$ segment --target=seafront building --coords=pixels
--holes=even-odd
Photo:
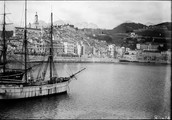
[[[137,49],[135,50],[125,49],[125,51],[123,55],[121,55],[120,59],[124,61],[125,59],[125,61],[138,62],[147,62],[162,63],[171,63],[171,52],[170,50],[166,51],[159,51],[158,49],[159,45],[155,44],[149,44],[151,43],[147,44],[148,43],[144,44],[137,44]]]
[[[137,44],[136,45],[136,49],[141,50],[145,50],[154,51],[158,50],[159,44],[153,43],[155,44],[151,43],[139,43]]]
[[[114,58],[115,54],[115,44],[110,44],[109,46],[108,44],[108,49],[109,57]]]
[[[54,54],[55,52],[57,56],[62,55],[64,52],[64,46],[62,42],[58,41],[55,42],[54,40],[53,44]]]
[[[139,54],[138,53],[137,59],[141,62],[156,62],[163,63],[167,62],[168,58],[167,59],[167,54],[163,52],[155,51],[157,52],[153,51],[150,51],[146,50],[144,51]]]
[[[133,62],[137,61],[137,55],[132,53],[132,54],[129,52],[128,52],[124,54],[122,58],[124,60]]]
[[[65,25],[56,26],[54,27],[53,36],[53,48],[54,54],[55,56],[68,57],[78,57],[86,59],[89,58],[99,59],[103,58],[118,59],[122,59],[130,61],[147,62],[171,62],[171,51],[169,50],[164,52],[160,52],[158,48],[163,46],[163,44],[158,44],[150,42],[142,43],[136,43],[136,50],[132,50],[128,47],[130,46],[125,47],[123,46],[121,47],[114,44],[108,44],[105,42],[99,41],[95,39],[89,37],[85,35],[82,31],[77,29],[72,25],[67,24]],[[33,55],[44,55],[48,54],[49,49],[50,45],[50,29],[46,27],[47,28],[40,27],[38,20],[38,16],[36,12],[34,24],[29,24],[27,31],[29,32],[27,33],[28,39],[28,54]],[[24,28],[20,27],[15,27],[14,35],[10,41],[8,49],[12,51],[16,54],[22,52]],[[140,38],[134,33],[130,33],[130,37],[135,39]],[[0,48],[0,53],[2,52],[2,48]],[[130,41],[131,43],[134,41]]]
[[[34,24],[35,25],[31,26],[30,22],[29,25],[27,29],[28,45],[28,54],[44,54],[46,51],[46,46],[45,48],[46,44],[45,41],[42,40],[43,31],[44,30],[37,26],[39,25],[38,20],[38,16],[36,12]],[[24,32],[24,27],[15,27],[15,30],[14,31],[12,40],[13,44],[17,46],[15,50],[15,53],[21,53],[22,51],[23,42]]]
[[[81,56],[84,56],[86,52],[85,49],[86,51],[86,46],[84,45],[82,41],[81,42]]]
[[[27,28],[27,35],[29,38],[36,37],[41,37],[42,33],[42,29],[36,28]],[[14,36],[18,36],[23,37],[24,32],[24,28],[22,27],[15,27],[14,34]]]
[[[64,44],[64,54],[74,54],[74,44],[71,42],[66,42],[62,43]]]
[[[77,53],[80,58],[81,56],[81,50],[82,46],[77,42],[76,47],[76,53]]]
[[[53,36],[53,43],[54,55],[61,56],[70,56],[89,57],[95,57],[100,58],[98,57],[103,57],[107,56],[107,54],[106,47],[104,51],[104,49],[101,45],[99,41],[85,36],[82,32],[78,31],[71,25],[64,25],[60,27],[55,27],[54,30],[55,30]],[[48,40],[50,39],[49,32],[49,28],[41,28],[39,25],[37,12],[35,16],[34,24],[31,24],[29,23],[27,31],[28,41],[28,54],[35,55],[39,55],[48,54],[49,46],[50,41]],[[15,44],[15,48],[14,52],[17,54],[22,52],[24,28],[22,27],[15,27],[14,34],[12,40],[11,40],[14,46]],[[110,50],[110,55],[113,59],[114,55],[114,47],[113,50]],[[106,43],[101,43],[104,44]],[[63,36],[62,34],[63,32]],[[93,41],[93,45],[92,43]]]
[[[171,63],[171,49],[168,49],[168,51],[166,51],[167,57],[167,63]]]

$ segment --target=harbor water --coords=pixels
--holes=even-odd
[[[84,119],[84,118],[91,119],[99,119],[101,118],[106,119],[110,118],[115,119],[127,119],[138,118],[136,119],[145,118],[149,119],[156,118],[170,118],[170,107],[171,71],[171,65],[142,64],[138,63],[125,63],[121,64],[107,63],[56,63],[55,65],[59,76],[67,76],[78,71],[86,66],[86,70],[82,72],[77,75],[77,79],[73,79],[70,84],[68,90],[68,94],[59,94],[47,97],[40,97],[31,99],[27,99],[11,101],[0,101],[0,118],[16,118],[22,119],[26,118],[43,119],[59,119],[63,118]]]

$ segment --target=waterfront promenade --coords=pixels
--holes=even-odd
[[[78,57],[65,57],[55,56],[54,59],[55,62],[68,62],[83,63],[93,63],[91,62],[95,63],[97,62],[100,63],[118,63],[119,61],[118,59],[110,58],[92,58]],[[35,56],[37,57],[30,57],[30,62],[41,62],[48,59],[48,57],[44,58],[46,57],[39,56]]]
[[[89,57],[91,58],[85,57],[66,57],[58,56],[54,56],[54,62],[65,63],[63,62],[68,63],[124,63],[120,58],[109,58],[105,57],[107,58],[103,58]],[[171,64],[171,61],[167,60],[169,61],[162,60],[156,61],[140,60],[133,61],[129,60],[125,61],[125,63],[127,62],[128,63],[132,62],[143,63],[148,63],[163,64]],[[31,63],[37,62],[35,63],[40,62],[47,61],[48,57],[49,56],[41,56],[30,55],[29,58],[29,62],[33,62]],[[16,56],[17,58],[16,60],[20,61],[19,57],[20,58],[18,55]]]

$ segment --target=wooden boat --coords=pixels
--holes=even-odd
[[[24,69],[13,69],[7,68],[7,64],[8,62],[6,58],[6,49],[7,51],[5,32],[5,24],[6,26],[5,19],[5,14],[6,16],[5,9],[5,1],[4,4],[4,15],[3,34],[3,47],[2,58],[3,56],[2,64],[2,68],[0,68],[0,99],[15,99],[26,98],[42,96],[50,95],[59,93],[66,92],[69,84],[72,79],[73,78],[79,73],[84,70],[86,69],[84,68],[77,72],[67,77],[59,77],[56,73],[55,66],[53,60],[53,44],[52,40],[53,28],[53,13],[51,13],[51,34],[49,53],[48,58],[45,69],[41,74],[41,78],[40,76],[40,72],[39,70],[39,74],[35,79],[31,76],[29,76],[29,72],[31,72],[33,68],[28,65],[27,57],[27,38],[26,17],[27,3],[25,0],[25,20],[24,39]],[[49,78],[45,77],[48,66],[49,64]]]

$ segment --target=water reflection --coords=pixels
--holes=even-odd
[[[77,76],[77,80],[73,80],[70,84],[70,89],[68,90],[68,94],[65,94],[54,96],[34,99],[18,101],[5,104],[0,104],[0,118],[43,118],[47,119],[76,118],[86,118],[90,119],[97,118],[97,119],[104,118],[122,119],[145,118],[151,119],[156,117],[163,118],[170,115],[170,103],[171,73],[170,66],[158,65],[136,64],[109,64],[75,63],[57,63],[56,68],[60,76],[68,75],[66,71],[70,73],[75,73],[84,67],[88,68],[83,72],[82,72]]]
[[[61,101],[67,101],[69,99],[69,95],[64,93],[64,94],[55,95],[46,97],[40,97],[27,99],[8,101],[1,101],[0,105],[1,109],[0,110],[1,114],[0,115],[5,115],[1,117],[3,118],[18,118],[22,119],[29,118],[51,118],[57,114],[59,109],[58,110],[58,105],[59,105]],[[4,114],[7,113],[9,114]]]

